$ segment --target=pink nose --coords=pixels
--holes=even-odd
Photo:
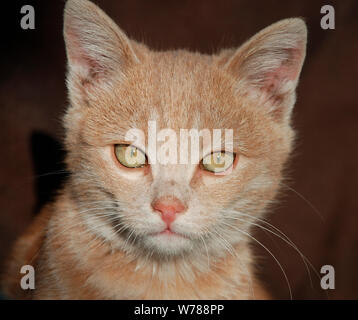
[[[183,212],[186,208],[180,200],[176,198],[162,198],[155,200],[152,204],[153,209],[160,212],[162,220],[169,226],[175,220],[176,216],[176,214]]]

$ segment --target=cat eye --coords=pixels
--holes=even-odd
[[[235,154],[230,152],[221,151],[219,152],[214,152],[208,155],[203,158],[200,164],[201,168],[207,171],[214,173],[223,173],[233,165],[236,156]]]
[[[135,146],[123,144],[118,144],[114,146],[115,155],[120,164],[128,168],[140,168],[144,167],[147,163],[147,158],[145,154],[145,153]]]

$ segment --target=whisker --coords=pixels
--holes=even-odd
[[[291,300],[293,299],[292,295],[292,291],[291,286],[286,273],[283,268],[281,264],[273,253],[264,245],[258,240],[254,237],[248,233],[238,228],[226,223],[223,223],[226,225],[241,233],[246,235],[248,237],[253,240],[257,243],[269,253],[276,262],[283,274],[285,279],[288,286],[290,298]]]
[[[228,241],[215,230],[211,230],[215,233],[217,240],[225,241],[224,242],[224,248],[235,258],[236,258],[240,265],[243,269],[246,275],[248,276],[250,288],[253,298],[254,300],[255,298],[255,296],[253,286],[253,281],[250,273],[244,265],[232,246]]]
[[[323,216],[317,208],[307,199],[300,193],[296,190],[293,188],[282,182],[281,183],[284,187],[288,189],[294,193],[306,203],[320,218],[322,221],[326,221],[325,220]]]
[[[309,267],[311,267],[315,273],[319,280],[321,278],[320,277],[317,271],[314,267],[313,265],[308,259],[298,248],[287,236],[283,237],[282,236],[267,228],[259,224],[251,222],[249,222],[243,219],[240,219],[236,217],[231,217],[231,219],[234,219],[240,221],[247,222],[251,225],[257,226],[258,227],[276,236],[294,249],[300,256],[304,264],[308,274],[310,280],[311,286],[312,287],[313,287],[313,283]]]

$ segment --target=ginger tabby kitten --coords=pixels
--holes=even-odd
[[[264,29],[237,49],[227,49],[212,56],[183,50],[156,52],[142,44],[129,39],[103,11],[87,0],[68,0],[65,8],[64,31],[68,61],[67,85],[70,103],[64,119],[67,155],[66,164],[70,174],[69,180],[54,202],[46,206],[26,232],[15,245],[3,279],[4,294],[11,298],[46,299],[265,299],[270,297],[256,279],[255,259],[250,250],[252,222],[259,223],[278,192],[284,166],[292,148],[294,132],[289,121],[295,101],[295,91],[305,56],[307,31],[304,21],[297,18],[283,20]],[[155,121],[157,129],[169,128],[178,134],[180,129],[233,129],[232,153],[222,149],[211,153],[209,163],[156,163],[143,145],[131,147],[125,135],[130,128],[139,128],[146,134],[150,121]],[[20,286],[20,267],[31,264],[36,272],[36,290],[22,290]],[[212,155],[223,160],[224,171],[217,175]],[[125,155],[128,150],[134,161],[129,163]]]

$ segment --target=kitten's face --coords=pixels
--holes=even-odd
[[[66,8],[65,23],[65,34],[69,64],[69,88],[71,105],[65,118],[67,132],[68,166],[73,174],[71,188],[80,211],[91,229],[117,246],[136,252],[173,256],[191,252],[196,254],[219,253],[240,241],[249,239],[248,229],[254,218],[260,217],[268,203],[273,199],[281,179],[281,171],[290,151],[293,134],[289,124],[289,115],[294,102],[294,91],[304,57],[305,31],[303,22],[299,20],[287,20],[264,30],[261,37],[254,38],[238,50],[226,51],[211,57],[184,51],[154,52],[127,39],[99,9],[87,1],[69,1]],[[154,159],[165,141],[156,141],[157,152],[150,154],[148,148],[148,126],[150,122],[156,124],[156,132],[169,128],[176,133],[177,143],[168,142],[180,154],[180,129],[220,130],[233,129],[233,139],[230,149],[234,162],[221,174],[214,174],[200,163],[193,163],[190,159],[191,150],[189,141],[189,163],[176,163],[166,164]],[[149,163],[133,168],[125,167],[116,154],[116,146],[133,143],[125,135],[133,128],[143,130],[144,136],[133,144],[145,152]],[[216,148],[200,140],[200,160],[213,152],[229,152],[223,143]],[[273,44],[281,44],[283,51],[267,49]],[[165,210],[171,211],[170,223],[162,217]],[[88,29],[92,35],[91,39],[86,36]],[[281,35],[286,28],[287,34]]]

